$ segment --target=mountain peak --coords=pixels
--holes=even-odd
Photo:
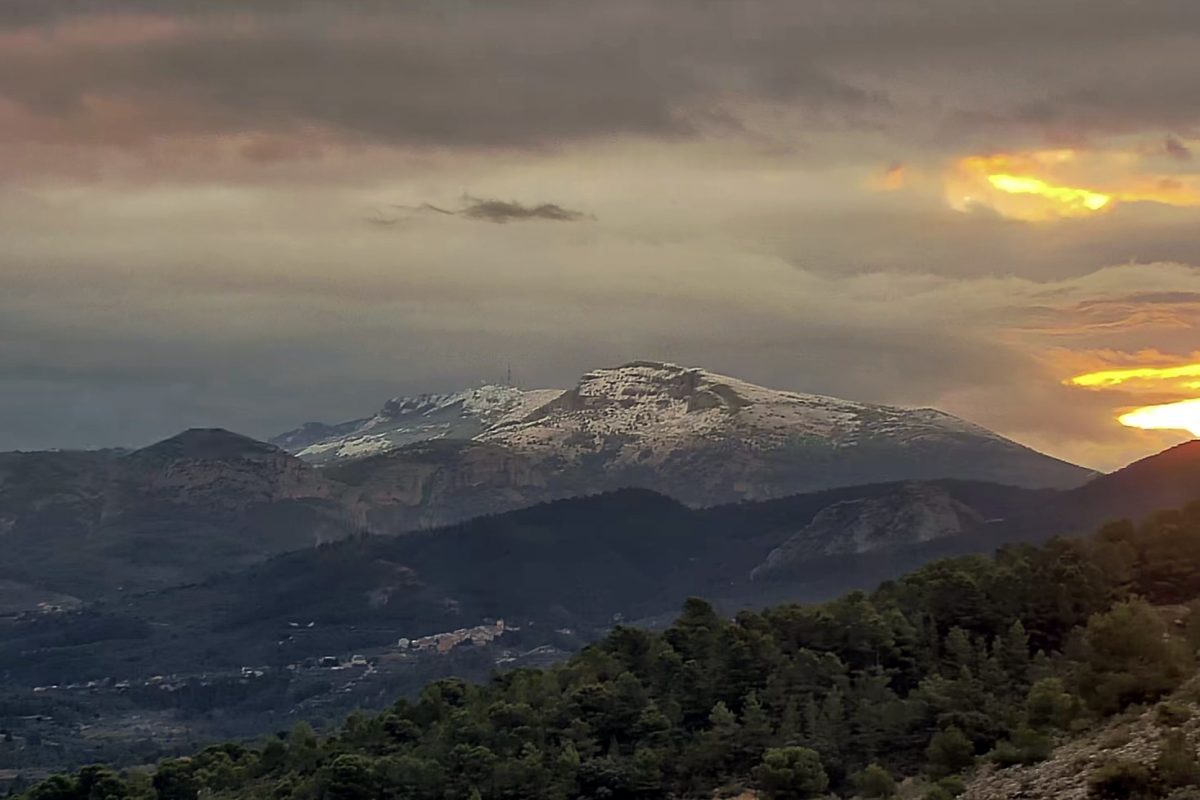
[[[281,452],[276,446],[221,428],[192,428],[132,453],[131,458],[148,457],[203,460],[221,460],[277,454]]]
[[[682,402],[685,411],[700,411],[719,407],[732,412],[749,403],[730,386],[737,381],[697,368],[690,368],[671,363],[648,361],[635,361],[617,367],[598,369],[583,375],[575,387],[547,406],[543,411],[597,409],[609,406],[629,408],[644,405],[662,407]]]
[[[489,428],[513,419],[520,419],[548,401],[562,394],[562,390],[525,390],[508,385],[484,384],[452,393],[426,393],[392,398],[372,417],[331,425],[310,423],[271,439],[272,443],[312,463],[327,464],[382,454],[413,444],[439,439],[472,440]]]
[[[381,420],[392,420],[408,415],[429,415],[459,406],[464,412],[487,416],[506,413],[522,399],[524,393],[521,389],[511,386],[491,384],[483,384],[475,387],[452,393],[425,393],[413,396],[401,396],[390,399],[376,417]]]

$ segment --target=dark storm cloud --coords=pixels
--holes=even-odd
[[[314,125],[339,131],[350,139],[409,145],[531,146],[616,133],[673,136],[691,134],[708,116],[708,106],[723,90],[780,93],[826,107],[848,106],[871,101],[870,96],[799,63],[755,64],[744,78],[727,74],[743,65],[709,61],[663,33],[660,19],[624,21],[619,14],[582,9],[572,16],[548,15],[518,3],[505,12],[482,6],[460,14],[438,14],[420,6],[376,19],[335,8],[349,27],[344,31],[313,5],[308,13],[277,15],[259,9],[245,20],[203,15],[176,19],[179,28],[119,46],[106,46],[104,37],[135,36],[141,19],[109,20],[95,36],[86,35],[95,18],[49,21],[67,33],[34,32],[0,52],[0,94],[31,115],[31,136],[129,141],[178,132],[287,131]],[[96,102],[115,104],[114,122]],[[150,18],[162,20],[160,8]]]
[[[566,208],[554,203],[545,203],[534,205],[525,205],[517,202],[494,199],[468,197],[465,207],[451,213],[473,220],[502,224],[515,221],[544,221],[571,222],[585,219],[589,216],[583,212]]]
[[[415,216],[432,215],[457,217],[468,220],[500,224],[515,222],[548,221],[553,222],[574,222],[595,218],[589,214],[553,203],[544,203],[528,205],[516,201],[473,197],[466,195],[460,208],[447,208],[427,202],[417,206],[393,205],[391,208],[411,218]],[[400,216],[386,216],[379,214],[365,219],[370,224],[382,227],[392,227],[405,220]]]
[[[534,147],[612,135],[692,136],[745,114],[745,103],[776,103],[803,112],[808,125],[901,129],[934,121],[942,136],[983,135],[1007,127],[1047,135],[1080,135],[1154,125],[1182,130],[1198,121],[1197,53],[1185,35],[1200,28],[1200,5],[1187,0],[1146,3],[1104,0],[1058,2],[929,0],[904,4],[874,0],[815,5],[766,0],[735,4],[616,1],[602,4],[484,3],[260,2],[234,11],[213,3],[116,0],[104,3],[17,0],[0,8],[0,97],[28,116],[4,136],[136,144],[160,135],[298,131],[313,126],[336,131],[347,139],[405,145]]]
[[[456,213],[469,219],[502,224],[515,221],[529,221],[534,220],[568,222],[586,219],[586,214],[551,203],[528,206],[515,202],[491,199],[480,199],[472,198],[466,207]]]

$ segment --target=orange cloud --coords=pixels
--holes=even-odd
[[[1091,151],[1053,150],[968,156],[957,160],[945,176],[946,198],[952,207],[965,212],[980,207],[989,208],[1005,217],[1028,221],[1045,221],[1057,219],[1087,217],[1110,211],[1122,202],[1151,202],[1177,206],[1200,206],[1200,189],[1193,178],[1139,173],[1140,156],[1121,149]]]
[[[1076,386],[1089,387],[1107,387],[1119,385],[1137,380],[1166,381],[1182,378],[1200,378],[1200,363],[1169,367],[1139,367],[1098,371],[1077,376],[1070,380]]]
[[[1125,411],[1117,416],[1117,421],[1123,426],[1148,430],[1170,430],[1185,431],[1200,437],[1200,398],[1191,397],[1200,387],[1200,361],[1189,363],[1177,363],[1169,365],[1151,365],[1129,366],[1098,370],[1076,375],[1065,382],[1070,385],[1091,390],[1108,391],[1120,388],[1122,397],[1152,402]]]

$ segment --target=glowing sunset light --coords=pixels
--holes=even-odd
[[[1072,150],[1048,150],[1022,153],[1001,153],[960,158],[948,175],[946,183],[947,197],[952,207],[965,212],[979,206],[990,208],[1005,217],[1029,221],[1044,221],[1073,217],[1084,217],[1109,211],[1117,198],[1111,193],[1085,187],[1078,153]]]
[[[1134,409],[1117,416],[1117,422],[1127,427],[1151,430],[1168,430],[1187,431],[1200,438],[1200,398],[1183,399],[1170,402],[1161,402],[1173,395],[1196,392],[1200,387],[1200,362],[1157,367],[1148,366],[1106,369],[1078,375],[1065,381],[1065,384],[1102,392],[1121,386],[1123,392],[1148,393],[1147,399],[1160,402]]]
[[[1062,204],[1069,208],[1080,208],[1098,212],[1112,201],[1112,196],[1084,189],[1053,185],[1040,179],[1001,173],[988,175],[988,182],[997,189],[1012,194],[1026,194],[1039,195]]]
[[[1117,420],[1123,425],[1134,428],[1156,430],[1184,430],[1200,438],[1200,398],[1167,404],[1149,406],[1121,415]]]
[[[985,207],[1007,218],[1034,222],[1089,217],[1112,211],[1120,203],[1153,203],[1178,207],[1200,207],[1200,182],[1195,175],[1162,172],[1126,144],[1114,143],[1114,147],[1083,150],[1067,149],[995,153],[960,157],[944,175],[947,202],[961,212]]]
[[[1147,367],[1106,370],[1080,375],[1071,379],[1069,383],[1084,387],[1109,387],[1135,380],[1174,380],[1182,378],[1200,378],[1200,363],[1161,368]],[[1200,382],[1188,382],[1183,385],[1187,388],[1200,388]]]

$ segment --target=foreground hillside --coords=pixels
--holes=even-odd
[[[704,797],[750,789],[769,799],[817,797],[832,792],[880,797],[894,793],[897,782],[931,800],[959,795],[975,770],[1045,761],[1056,744],[1132,707],[1166,698],[1192,675],[1200,627],[1190,605],[1200,594],[1200,503],[1179,511],[1159,513],[1138,526],[1125,522],[1106,525],[1092,538],[1002,549],[994,558],[970,557],[939,561],[867,594],[855,593],[819,606],[786,605],[725,620],[701,600],[689,600],[673,626],[658,634],[621,626],[565,664],[543,670],[516,670],[477,685],[451,678],[429,684],[415,701],[402,700],[380,716],[354,715],[332,736],[320,737],[303,724],[253,745],[228,744],[162,763],[152,772],[88,768],[74,777],[56,777],[32,789],[27,797],[266,798],[611,798]],[[1114,760],[1092,777],[1088,791],[1098,797],[1157,797],[1200,781],[1195,752],[1185,737],[1152,767]],[[1190,713],[1167,706],[1157,712],[1165,719]]]
[[[1098,724],[1068,738],[1048,754],[1045,761],[1026,764],[986,764],[968,783],[962,800],[994,800],[1018,796],[1027,800],[1085,800],[1090,797],[1169,798],[1192,800],[1200,795],[1200,764],[1195,756],[1200,746],[1200,676],[1196,676],[1156,704],[1137,704],[1103,724]]]

